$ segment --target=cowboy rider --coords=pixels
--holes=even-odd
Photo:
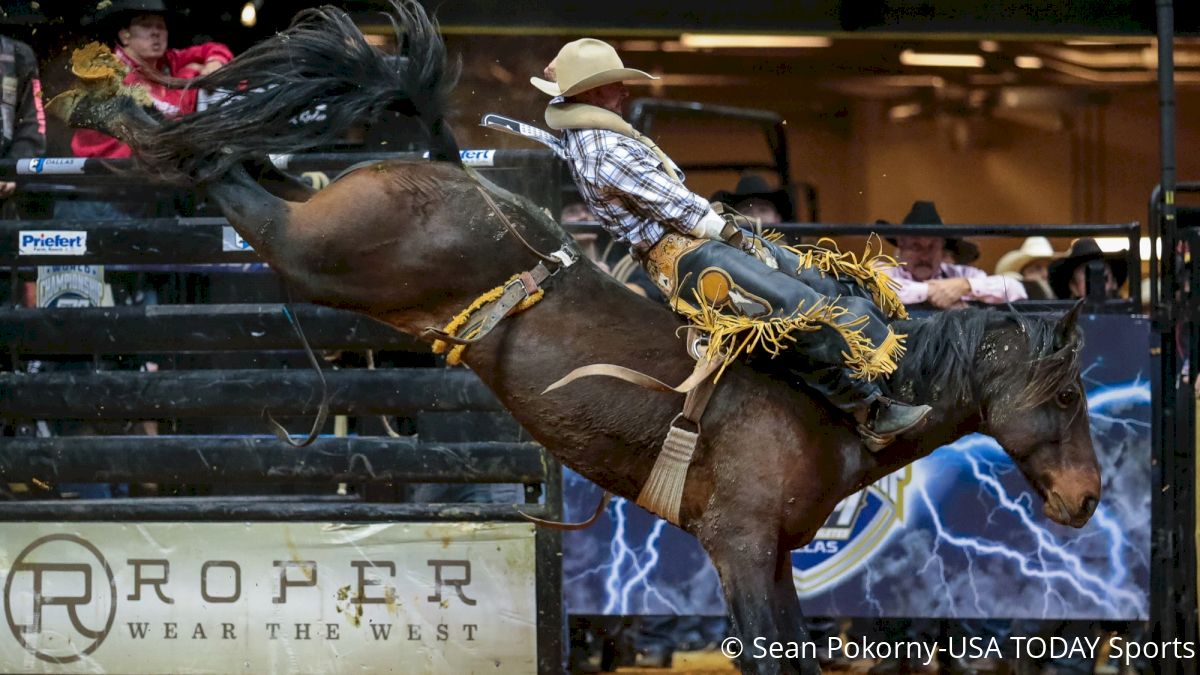
[[[877,451],[900,434],[917,428],[931,409],[925,405],[910,405],[884,397],[876,380],[894,370],[904,337],[892,332],[881,306],[897,317],[905,312],[886,281],[823,250],[803,251],[777,245],[745,230],[748,220],[738,214],[719,215],[708,201],[684,187],[680,170],[652,141],[638,133],[620,115],[628,93],[624,82],[659,78],[624,66],[616,51],[605,42],[586,38],[566,44],[544,72],[546,79],[532,77],[530,83],[552,98],[545,112],[548,125],[562,135],[572,176],[587,205],[616,240],[626,244],[676,310],[692,319],[717,316],[722,325],[709,335],[713,339],[722,330],[755,329],[775,336],[773,355],[786,343],[792,372],[839,409],[852,415],[867,446]]]

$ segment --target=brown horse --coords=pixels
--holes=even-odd
[[[452,83],[441,39],[418,5],[404,3],[394,8],[408,41],[408,60],[388,61],[371,48],[343,12],[329,8],[305,12],[291,29],[256,47],[201,83],[245,92],[204,113],[168,122],[152,120],[96,68],[77,67],[92,83],[59,99],[55,108],[73,123],[109,131],[131,143],[149,170],[203,185],[236,229],[297,293],[318,304],[357,310],[413,335],[444,324],[476,298],[537,261],[501,219],[508,218],[536,250],[551,251],[571,240],[540,208],[492,186],[462,166],[440,108]],[[927,428],[875,455],[864,450],[849,420],[769,368],[736,363],[726,371],[703,418],[703,440],[687,476],[680,526],[700,540],[716,566],[738,635],[782,642],[808,641],[792,579],[790,551],[809,542],[840,499],[965,434],[979,430],[996,438],[1045,502],[1045,514],[1054,521],[1081,528],[1093,514],[1100,495],[1099,466],[1093,451],[1078,367],[1079,340],[1073,312],[1057,321],[979,310],[964,310],[899,325],[909,336],[910,350],[889,385],[903,397],[935,408]],[[668,381],[683,381],[693,366],[676,333],[681,321],[666,307],[634,295],[585,260],[555,273],[540,304],[503,321],[495,331],[465,352],[465,362],[536,439],[566,465],[611,492],[635,500],[645,482],[682,397],[646,391],[613,379],[590,378],[545,395],[545,387],[581,364],[620,364]],[[387,108],[403,110],[424,122],[431,135],[434,162],[385,162],[357,170],[314,195],[254,161],[268,150],[291,152],[332,138],[355,119]],[[818,672],[813,660],[742,660],[745,673]],[[325,120],[305,125],[296,116],[305,111],[326,111]]]

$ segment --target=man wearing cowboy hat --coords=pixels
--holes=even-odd
[[[1079,299],[1087,296],[1087,273],[1088,263],[1096,260],[1103,261],[1105,278],[1103,298],[1119,298],[1119,291],[1128,276],[1128,263],[1122,252],[1104,253],[1093,238],[1081,238],[1074,241],[1068,253],[1063,257],[1051,263],[1049,270],[1049,280],[1051,287],[1059,298]]]
[[[794,209],[790,195],[785,188],[771,189],[762,177],[752,174],[746,174],[741,177],[733,191],[720,190],[712,196],[711,201],[720,202],[749,217],[758,219],[762,225],[771,225],[783,222],[792,222],[794,218]]]
[[[996,264],[995,274],[1014,278],[1022,281],[1030,298],[1037,300],[1051,300],[1056,298],[1048,282],[1048,271],[1050,262],[1058,256],[1048,239],[1044,237],[1027,237],[1019,249],[1005,253]]]
[[[210,42],[181,49],[168,48],[167,16],[170,12],[162,0],[112,0],[96,14],[95,23],[99,32],[115,41],[113,52],[129,68],[122,84],[143,86],[149,94],[155,109],[169,118],[196,112],[199,90],[179,86],[167,80],[191,79],[212,72],[230,61],[233,56],[229,48],[222,43]],[[74,155],[85,157],[118,158],[131,156],[131,149],[113,137],[93,130],[79,129],[74,132],[71,143]]]
[[[884,272],[898,284],[897,294],[906,305],[928,303],[939,309],[948,309],[960,306],[967,301],[995,304],[1027,299],[1024,285],[1001,275],[989,275],[981,269],[962,263],[948,263],[944,261],[946,251],[956,254],[954,260],[962,260],[966,242],[962,239],[928,236],[901,235],[887,240],[897,246],[896,258],[903,266],[887,268]],[[943,224],[934,204],[928,201],[916,201],[901,224]]]
[[[917,428],[931,409],[926,406],[911,406],[885,398],[874,380],[894,370],[904,337],[894,334],[877,302],[904,311],[882,279],[872,289],[803,266],[798,253],[772,244],[738,227],[738,218],[722,218],[706,200],[685,188],[679,167],[620,116],[628,91],[624,82],[658,79],[640,70],[626,68],[615,50],[603,41],[587,38],[567,43],[544,71],[545,78],[532,77],[531,84],[552,98],[544,114],[549,127],[562,133],[569,168],[585,203],[617,241],[626,244],[676,310],[692,318],[714,315],[706,307],[747,326],[772,321],[807,329],[787,331],[790,351],[799,355],[804,365],[792,369],[806,384],[857,421],[859,432],[872,448],[881,448],[900,434]]]

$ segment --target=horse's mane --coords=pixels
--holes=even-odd
[[[1068,382],[1078,377],[1081,340],[1076,330],[1063,345],[1058,322],[1044,317],[1022,315],[1014,311],[969,308],[961,310],[938,312],[927,318],[902,322],[896,328],[907,333],[907,353],[890,380],[893,387],[919,401],[950,400],[961,403],[978,399],[973,382],[981,382],[1021,392],[1012,403],[1018,409],[1029,409],[1047,402]],[[1011,350],[1012,341],[1004,338],[1015,333],[1024,337],[1026,350]]]

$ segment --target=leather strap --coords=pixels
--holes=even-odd
[[[457,332],[461,335],[468,335],[472,337],[464,338],[450,335],[439,329],[429,327],[422,333],[423,337],[441,340],[454,345],[473,345],[485,338],[515,307],[539,290],[540,284],[554,274],[540,261],[536,266],[506,285],[501,297],[485,305]]]
[[[684,404],[682,414],[684,418],[698,426],[706,408],[715,389],[715,379],[712,375],[720,365],[719,361],[705,359],[697,363],[695,373],[704,373],[703,377],[692,390],[687,393]]]
[[[609,364],[594,364],[574,369],[567,375],[547,387],[542,393],[544,394],[567,385],[581,378],[592,376],[604,376],[616,378],[654,391],[689,394],[718,370],[720,366],[720,361],[703,360],[698,362],[689,377],[677,386],[672,386],[644,373],[620,366]]]
[[[527,250],[543,262],[558,265],[569,266],[570,263],[564,265],[561,259],[542,253],[535,248],[524,238],[516,227],[503,211],[499,207],[482,185],[476,184],[476,188],[493,212],[497,214],[502,223]]]

